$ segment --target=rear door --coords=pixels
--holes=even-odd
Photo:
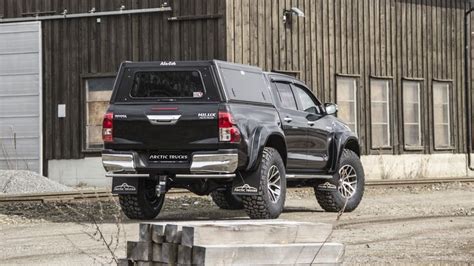
[[[212,65],[195,67],[188,66],[145,67],[130,65],[124,67],[121,80],[117,84],[118,89],[114,95],[113,106],[111,110],[114,114],[114,141],[112,149],[123,149],[157,151],[175,155],[171,151],[185,152],[199,150],[213,150],[218,149],[218,110],[221,97],[215,79]]]
[[[283,82],[274,82],[273,85],[276,92],[277,99],[277,103],[282,123],[282,128],[285,134],[287,145],[288,158],[287,161],[287,168],[292,170],[305,169],[307,166],[306,160],[307,152],[307,136],[306,125],[307,121],[302,112],[298,110],[297,103],[289,83]]]

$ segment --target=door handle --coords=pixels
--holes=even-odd
[[[285,116],[284,121],[288,123],[292,122],[293,119],[290,117],[286,117]]]
[[[182,115],[147,115],[147,117],[150,123],[154,125],[173,125],[177,123],[181,116]]]
[[[315,124],[316,123],[312,121],[308,121],[307,124],[310,126],[314,126]]]

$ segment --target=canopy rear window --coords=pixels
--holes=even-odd
[[[200,72],[193,70],[187,71],[158,71],[136,72],[134,76],[132,88],[130,94],[131,98],[191,98],[198,99],[203,97],[205,93],[205,87]]]

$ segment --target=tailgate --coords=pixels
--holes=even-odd
[[[218,123],[217,116],[219,103],[210,103],[206,104],[198,103],[182,103],[184,104],[160,105],[120,106],[119,111],[114,110],[114,145],[118,146],[122,149],[145,150],[187,151],[200,150],[210,150],[218,148]]]

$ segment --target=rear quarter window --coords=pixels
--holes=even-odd
[[[231,100],[236,100],[252,102],[263,103],[272,103],[270,91],[269,91],[267,82],[266,82],[262,72],[255,72],[236,69],[225,68],[221,68],[221,72],[225,87],[227,97]]]

